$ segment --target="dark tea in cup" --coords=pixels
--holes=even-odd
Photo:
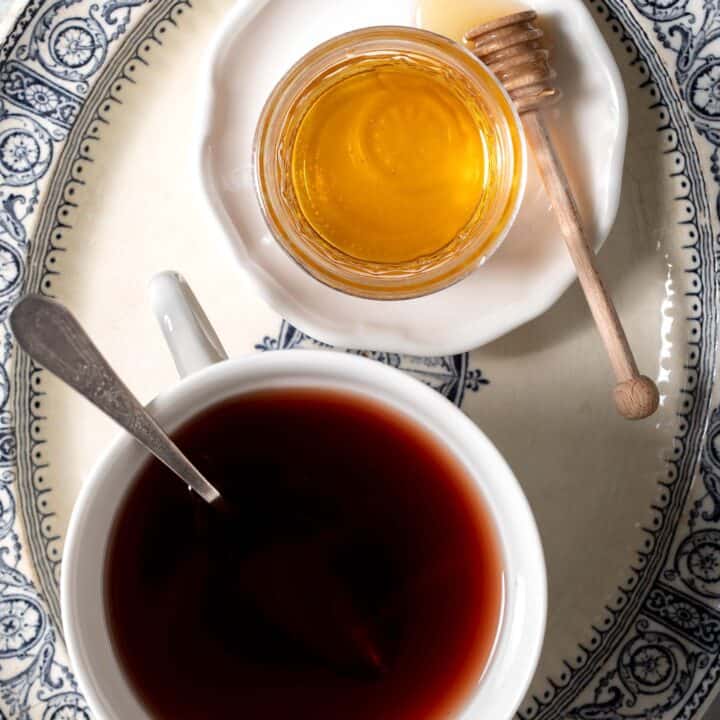
[[[499,628],[503,597],[503,561],[494,521],[466,467],[417,422],[384,404],[353,393],[310,388],[265,390],[230,399],[201,412],[172,435],[181,448],[223,494],[231,510],[220,513],[188,490],[160,463],[151,459],[137,475],[115,518],[107,552],[104,581],[106,614],[115,652],[133,690],[151,717],[166,720],[209,718],[352,720],[444,718],[457,716],[471,698],[488,663]]]

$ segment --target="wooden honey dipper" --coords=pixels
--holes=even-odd
[[[509,93],[522,117],[527,140],[534,153],[537,165],[558,220],[582,287],[607,351],[617,382],[614,392],[615,404],[620,414],[629,419],[644,419],[656,412],[659,402],[658,388],[651,379],[640,374],[616,309],[603,283],[596,266],[594,252],[585,234],[577,206],[565,174],[539,111],[559,100],[562,93],[551,83],[557,75],[549,63],[549,51],[542,46],[543,31],[534,24],[538,14],[532,10],[506,16],[481,25],[466,33],[465,38],[471,51],[493,71]]]

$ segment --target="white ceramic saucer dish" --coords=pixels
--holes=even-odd
[[[416,3],[411,0],[370,0],[361,3],[345,0],[329,3],[322,0],[240,2],[222,30],[211,54],[207,95],[202,104],[202,138],[199,158],[202,182],[236,259],[272,308],[312,336],[335,345],[429,355],[461,352],[489,342],[549,309],[576,277],[531,159],[525,200],[518,218],[503,246],[484,267],[453,287],[423,298],[389,303],[346,296],[320,284],[298,267],[273,239],[262,218],[253,184],[251,163],[254,132],[261,109],[272,88],[288,68],[314,46],[335,35],[363,26],[414,24]],[[591,236],[599,248],[609,232],[617,214],[627,130],[626,98],[617,67],[595,23],[580,0],[540,0],[534,5],[547,22],[565,101],[548,119],[578,194]]]

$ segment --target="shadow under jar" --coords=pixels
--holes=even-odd
[[[278,83],[262,111],[255,139],[254,166],[256,186],[263,214],[276,240],[300,266],[322,283],[349,294],[377,300],[401,300],[430,294],[456,283],[488,259],[504,239],[517,214],[525,186],[526,156],[523,131],[511,101],[492,73],[460,45],[442,36],[408,27],[375,27],[347,33],[320,45],[300,60]]]

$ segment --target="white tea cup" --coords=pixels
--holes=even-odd
[[[285,350],[229,359],[189,288],[179,276],[165,272],[154,279],[151,286],[153,304],[183,380],[157,397],[148,407],[162,426],[171,432],[208,407],[230,397],[259,390],[285,387],[324,388],[361,394],[389,406],[425,428],[464,465],[493,517],[501,544],[504,573],[502,613],[494,649],[472,697],[457,720],[488,718],[510,720],[519,706],[534,674],[544,635],[547,602],[546,573],[539,534],[527,500],[506,462],[477,426],[439,393],[400,371],[371,360],[341,352]],[[61,583],[62,617],[69,655],[82,690],[97,720],[149,720],[151,716],[130,687],[113,646],[105,609],[104,573],[108,544],[117,511],[148,455],[128,434],[119,436],[91,472],[74,507],[65,546]]]

